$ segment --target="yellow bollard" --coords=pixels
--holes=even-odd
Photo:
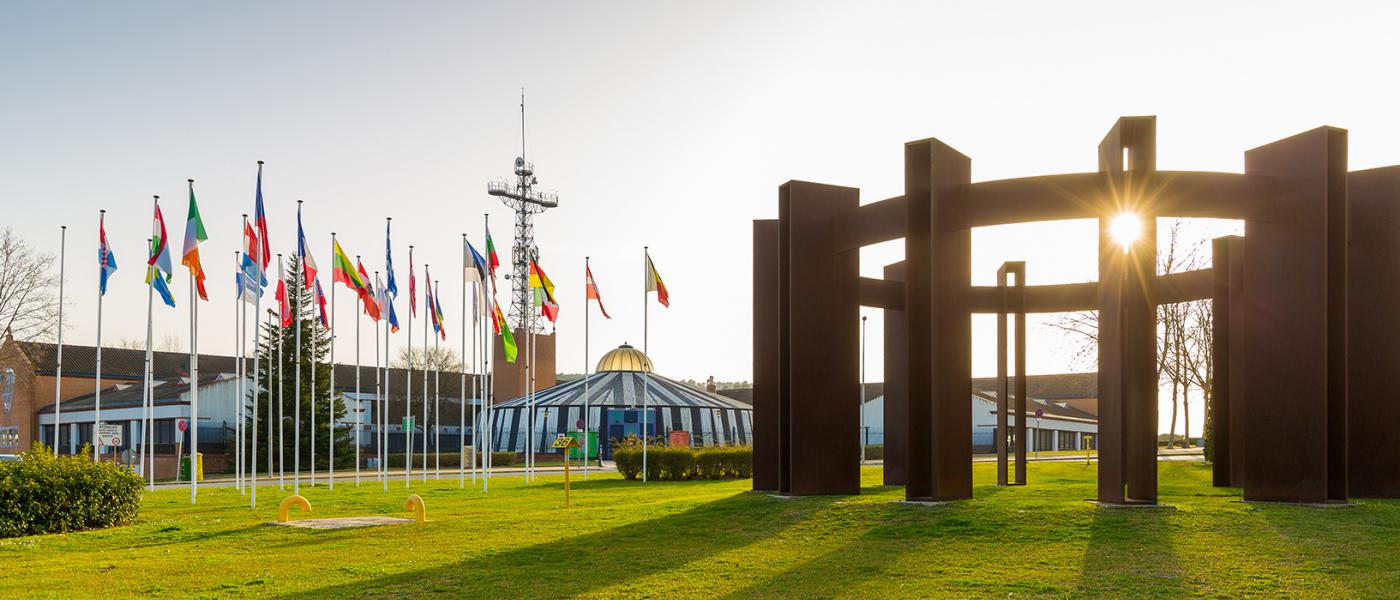
[[[294,495],[286,498],[279,504],[278,511],[278,522],[289,522],[289,509],[294,505],[299,506],[303,512],[311,512],[311,507],[307,499],[299,495]]]
[[[407,500],[405,506],[405,510],[412,510],[415,514],[416,520],[421,523],[426,521],[425,516],[425,508],[424,503],[421,497],[417,495],[411,495]]]

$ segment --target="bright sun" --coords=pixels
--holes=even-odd
[[[1142,226],[1140,219],[1132,213],[1123,213],[1113,218],[1109,225],[1111,237],[1121,246],[1126,254],[1131,245],[1141,236]]]

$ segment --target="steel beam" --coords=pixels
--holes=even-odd
[[[859,206],[858,189],[790,180],[779,189],[782,330],[780,407],[784,422],[780,492],[791,495],[859,494],[859,406],[849,400],[858,397],[859,292],[858,250],[838,251],[830,234],[832,219]]]
[[[1400,498],[1400,400],[1396,391],[1395,377],[1400,368],[1400,300],[1400,184],[1400,165],[1349,173],[1347,180],[1347,196],[1351,211],[1350,247],[1348,251],[1348,330],[1348,484],[1351,497]]]
[[[753,225],[753,357],[754,380],[753,401],[753,453],[754,467],[753,490],[776,491],[780,489],[780,449],[783,444],[780,405],[782,379],[780,368],[781,311],[780,306],[780,234],[778,220],[754,220]]]
[[[1213,485],[1220,487],[1242,487],[1244,478],[1246,399],[1246,376],[1243,372],[1244,334],[1242,328],[1244,320],[1243,279],[1244,238],[1237,236],[1215,238],[1212,243],[1214,292],[1212,302],[1212,381],[1209,406],[1211,430]]]
[[[1245,152],[1245,173],[1275,178],[1279,183],[1266,218],[1247,220],[1244,259],[1245,371],[1251,407],[1246,425],[1244,498],[1250,500],[1323,503],[1346,500],[1347,309],[1347,210],[1346,131],[1325,126]]]
[[[969,289],[971,253],[970,228],[955,214],[954,191],[970,182],[970,159],[934,138],[905,144],[905,193],[908,229],[905,237],[906,289],[906,322],[908,329],[909,460],[906,493],[907,499],[944,501],[971,498],[971,322]]]
[[[884,403],[884,456],[883,485],[905,485],[907,478],[908,448],[906,440],[908,434],[909,418],[907,387],[908,352],[906,319],[903,310],[887,308],[883,311],[884,329],[884,372],[885,376]],[[889,282],[904,282],[904,265],[903,261],[884,266],[884,279]]]

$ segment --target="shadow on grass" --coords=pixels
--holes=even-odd
[[[579,536],[564,538],[497,552],[487,550],[480,556],[456,563],[312,590],[287,597],[310,598],[353,596],[403,596],[435,591],[465,597],[531,597],[576,595],[648,575],[772,536],[826,508],[840,498],[812,498],[793,501],[778,501],[754,494],[740,493],[674,514]],[[559,528],[567,530],[569,523],[561,518]],[[611,488],[612,482],[598,482]]]
[[[1103,597],[1177,597],[1192,594],[1179,563],[1180,558],[1173,549],[1170,520],[1180,515],[1174,510],[1154,508],[1105,508],[1095,507],[1078,583],[1075,593]]]

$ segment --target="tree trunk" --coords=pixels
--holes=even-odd
[[[1184,430],[1185,436],[1184,447],[1189,448],[1193,445],[1190,433],[1189,402],[1189,385],[1183,384],[1184,390],[1182,398],[1182,406],[1184,425]]]
[[[1175,436],[1177,420],[1178,394],[1178,385],[1176,381],[1172,381],[1172,413],[1170,426],[1168,435],[1167,448],[1172,448],[1175,443]]]

